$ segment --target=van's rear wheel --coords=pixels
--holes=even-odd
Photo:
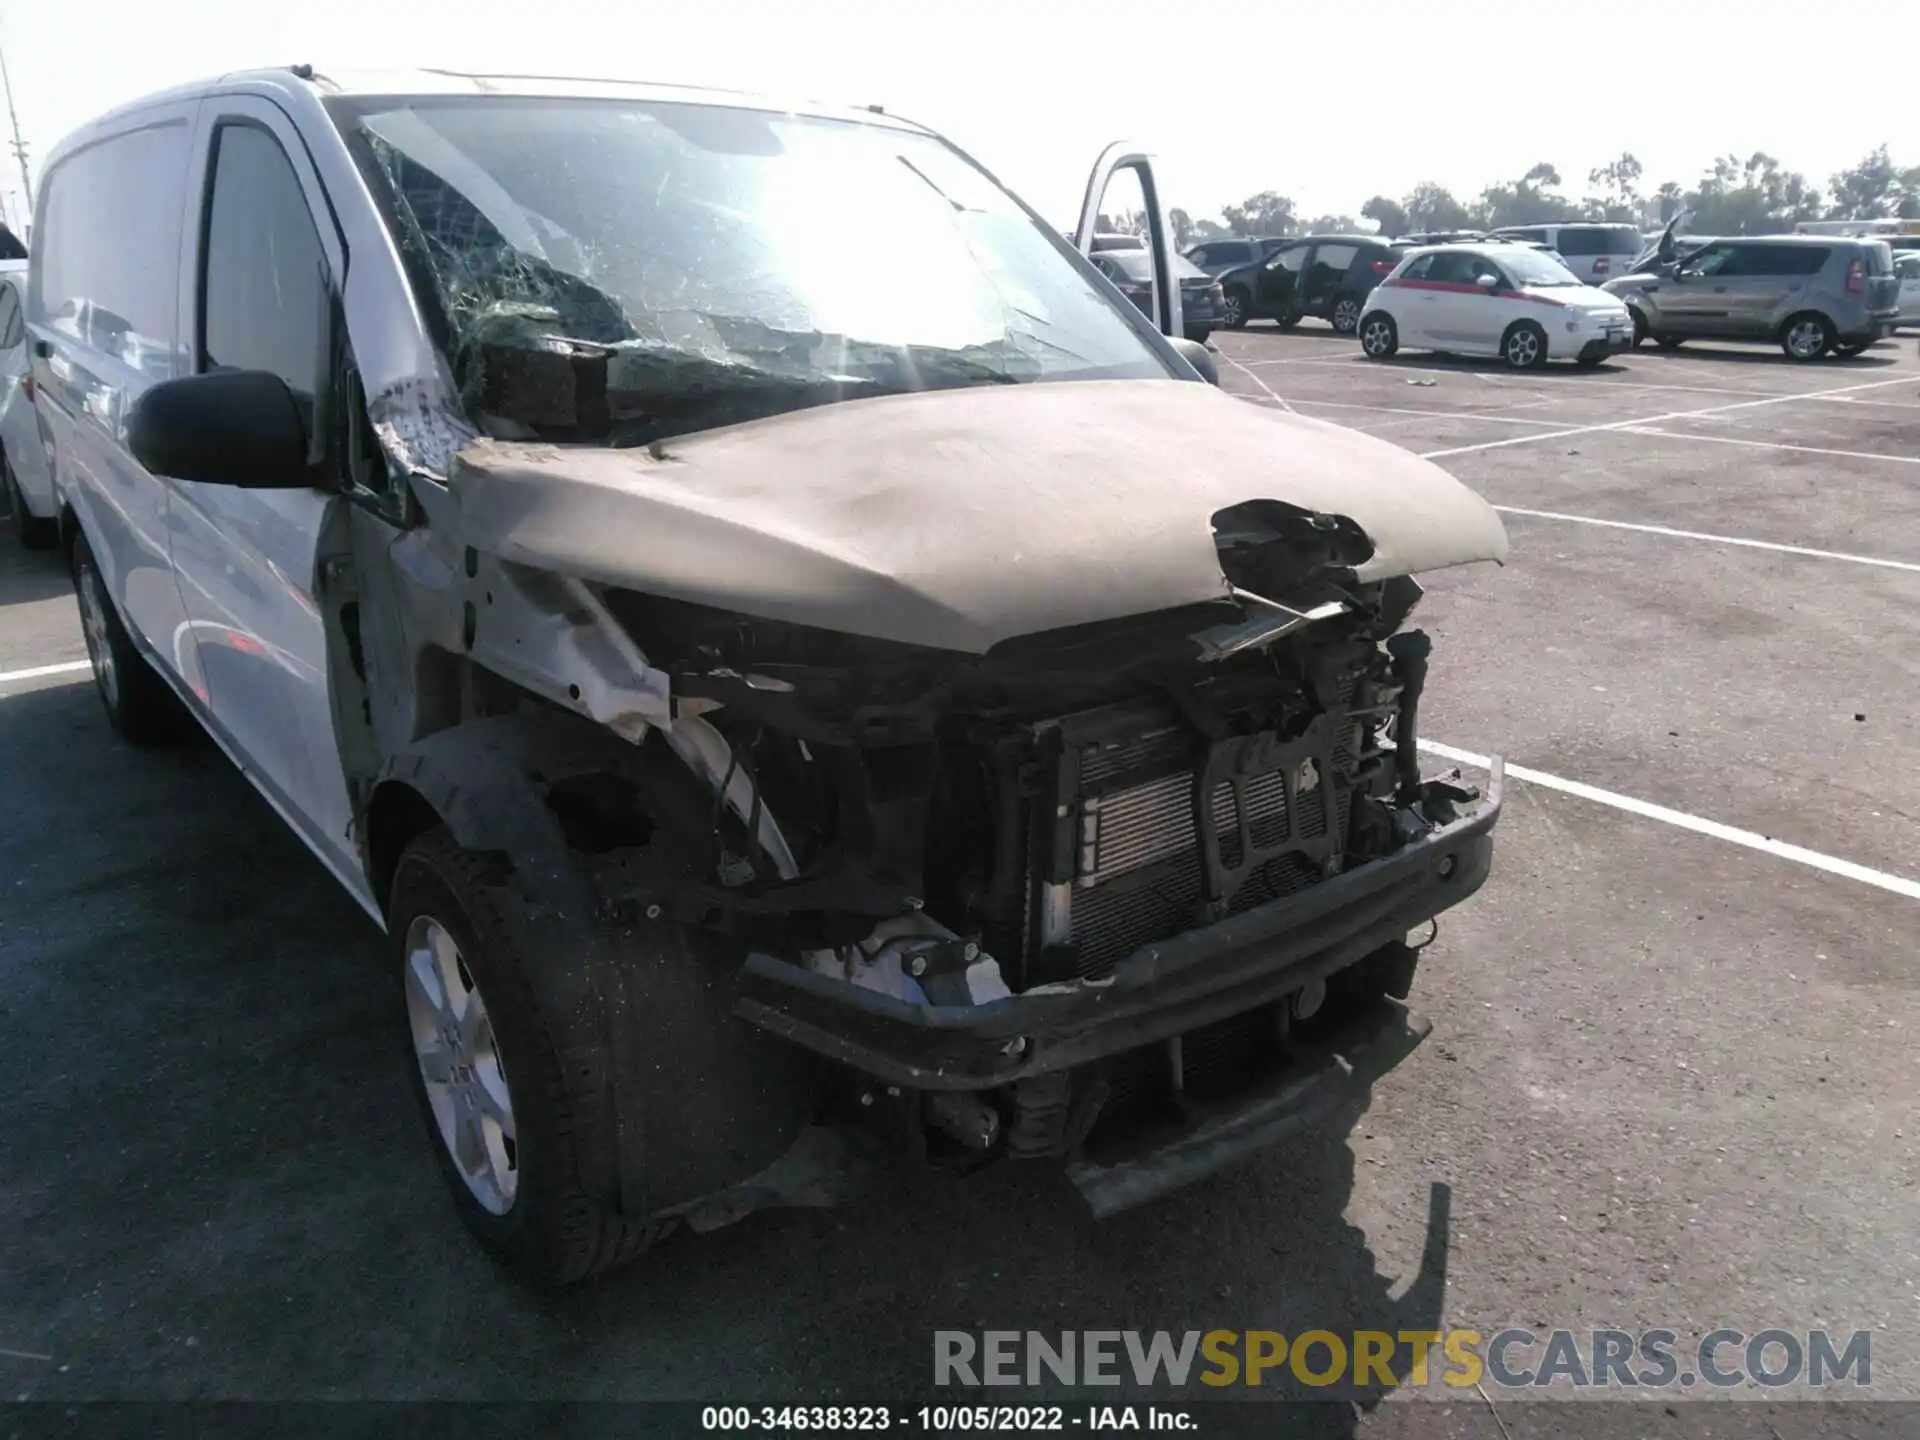
[[[619,1214],[616,1198],[589,1178],[617,1176],[616,1130],[595,1091],[606,1076],[603,1055],[583,1053],[564,1018],[545,1014],[529,977],[534,958],[523,951],[510,870],[502,861],[463,850],[444,829],[434,829],[410,842],[397,866],[388,913],[413,1061],[413,1082],[442,1171],[463,1221],[487,1249],[528,1278],[551,1284],[571,1284],[633,1259],[664,1231],[663,1225]]]
[[[177,739],[181,732],[181,703],[138,650],[113,604],[96,560],[83,533],[75,537],[71,558],[72,575],[88,656],[97,690],[114,730],[129,741],[143,745],[158,745]]]

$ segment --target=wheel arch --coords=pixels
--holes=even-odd
[[[712,797],[701,778],[662,744],[633,745],[593,721],[559,710],[529,710],[437,730],[389,759],[375,784],[364,819],[367,862],[389,908],[409,841],[442,825],[462,849],[500,857],[510,874],[511,923],[520,953],[540,958],[523,972],[542,1011],[568,1026],[562,1050],[583,1068],[580,1082],[617,1136],[608,1193],[628,1216],[663,1215],[729,1190],[785,1151],[811,1116],[810,1061],[732,1015],[731,970],[718,958],[670,942],[678,928],[658,929],[612,903],[594,876],[595,850],[634,841],[582,833],[575,781],[597,790],[620,778],[638,781],[663,833],[688,821],[675,812],[676,796],[693,800],[699,816],[711,824]],[[684,1076],[691,1088],[674,1094],[669,1115],[659,1089],[660,1075]],[[661,1135],[679,1137],[664,1155],[656,1149]],[[739,1214],[777,1199],[748,1199]]]
[[[386,779],[376,785],[368,802],[364,821],[365,859],[368,881],[376,900],[384,909],[389,902],[401,855],[412,841],[443,823],[443,818],[418,787],[406,780]]]

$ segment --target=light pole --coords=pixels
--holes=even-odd
[[[0,86],[5,87],[8,115],[12,133],[11,147],[16,157],[21,175],[26,215],[29,225],[32,219],[32,193],[27,154],[27,146],[21,138],[11,90],[10,77],[7,73],[3,50],[0,50]]]

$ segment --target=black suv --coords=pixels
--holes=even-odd
[[[1306,315],[1327,319],[1339,334],[1355,332],[1366,295],[1396,266],[1402,255],[1376,236],[1307,236],[1288,241],[1265,260],[1231,269],[1217,277],[1223,291],[1225,322],[1229,328],[1241,328],[1252,318],[1272,318],[1283,328],[1290,328]]]
[[[1265,259],[1276,250],[1291,243],[1289,237],[1229,237],[1204,241],[1192,246],[1184,252],[1184,258],[1207,274],[1216,276],[1226,271]]]

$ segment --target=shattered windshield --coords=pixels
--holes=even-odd
[[[633,443],[832,400],[937,387],[1169,375],[1151,344],[1073,265],[1015,201],[939,139],[890,126],[707,105],[488,96],[367,102],[334,110],[384,204],[416,285],[444,321],[443,343],[469,412],[492,435]]]

